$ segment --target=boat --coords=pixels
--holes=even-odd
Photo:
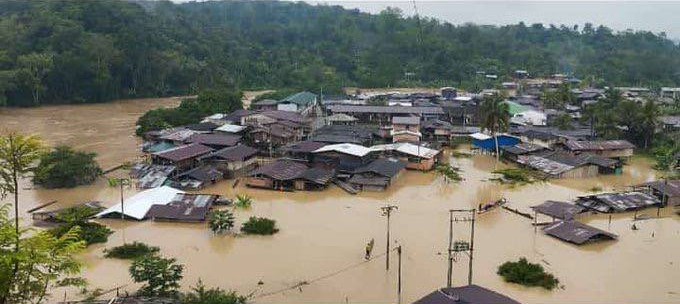
[[[485,204],[480,204],[478,209],[477,212],[479,214],[485,213],[503,205],[507,203],[507,201],[504,197],[500,199],[495,201],[491,203]]]

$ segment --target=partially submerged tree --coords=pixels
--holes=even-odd
[[[157,254],[160,250],[160,248],[155,246],[151,246],[144,243],[135,241],[135,242],[128,244],[123,244],[123,245],[104,250],[105,256],[106,258],[129,259],[136,259],[150,255]]]
[[[183,272],[184,266],[176,263],[175,258],[165,258],[155,255],[147,255],[133,261],[129,269],[130,274],[135,283],[145,283],[139,290],[139,294],[145,296],[155,297],[176,296],[180,286],[179,282],[183,277]]]
[[[79,240],[79,228],[73,228],[58,238],[45,231],[16,230],[8,216],[9,210],[9,205],[0,207],[0,303],[43,303],[50,287],[81,284],[83,279],[68,277],[79,273],[81,264],[74,258],[76,253],[80,252],[85,246],[83,241]],[[16,246],[16,239],[20,239],[20,246]]]
[[[247,234],[270,235],[277,233],[279,230],[276,226],[276,221],[267,218],[259,217],[250,217],[248,221],[243,224],[241,228],[241,231]]]
[[[217,210],[212,212],[209,221],[209,225],[211,230],[215,233],[222,233],[230,230],[233,228],[235,220],[233,213],[228,210]]]
[[[53,150],[45,154],[41,157],[38,165],[35,170],[35,174],[33,179],[34,183],[38,184],[47,188],[70,188],[93,183],[103,172],[95,160],[96,154],[76,151],[67,146],[58,146]]]
[[[482,122],[481,124],[482,130],[486,130],[490,132],[495,142],[496,158],[499,159],[500,153],[499,145],[497,135],[508,130],[510,118],[509,108],[508,104],[504,102],[504,98],[500,95],[493,95],[491,96],[487,96],[482,103],[480,111],[482,116]]]
[[[498,268],[497,274],[503,277],[505,281],[520,284],[526,286],[539,286],[549,290],[551,290],[558,286],[559,282],[552,274],[546,273],[542,266],[538,264],[529,263],[526,258],[522,257],[518,262],[506,262]]]

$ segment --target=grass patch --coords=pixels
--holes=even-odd
[[[134,259],[142,257],[147,255],[154,254],[160,251],[160,247],[150,246],[144,243],[139,242],[135,242],[128,244],[123,245],[104,250],[105,256],[106,258],[129,259]]]
[[[276,233],[280,230],[276,226],[276,221],[267,218],[255,217],[250,217],[249,220],[242,225],[241,230],[242,232],[247,234],[266,235],[271,235]]]
[[[529,170],[518,168],[510,168],[506,169],[501,169],[491,172],[498,175],[501,177],[495,178],[490,179],[504,184],[521,185],[534,183],[536,180],[533,175]]]
[[[460,174],[460,170],[459,168],[448,165],[437,165],[436,169],[435,170],[438,174],[442,175],[447,182],[451,181],[455,182],[459,182],[463,180],[462,176]]]
[[[503,277],[506,282],[516,283],[524,286],[533,287],[542,287],[548,290],[551,290],[558,286],[559,280],[551,274],[545,272],[544,268],[539,264],[529,263],[526,258],[522,257],[516,262],[506,262],[498,268],[497,274]]]
[[[595,186],[587,190],[590,192],[602,192],[603,190],[604,189],[600,186]]]

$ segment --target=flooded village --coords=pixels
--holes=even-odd
[[[447,285],[451,227],[454,241],[467,240],[471,226],[464,222],[449,223],[451,209],[475,209],[472,283],[523,303],[636,303],[680,301],[680,215],[680,180],[664,179],[650,158],[635,153],[640,148],[623,139],[605,140],[596,137],[591,127],[577,122],[587,106],[605,98],[603,89],[575,89],[570,92],[582,107],[571,106],[559,111],[545,106],[540,93],[577,80],[563,75],[530,79],[518,70],[515,82],[502,84],[502,89],[471,93],[453,88],[429,89],[350,90],[342,98],[301,91],[279,100],[255,98],[263,92],[246,93],[246,108],[207,116],[199,123],[152,131],[135,137],[135,122],[141,114],[156,107],[176,107],[182,98],[118,101],[106,104],[53,106],[31,109],[0,109],[0,127],[38,135],[51,145],[64,144],[98,154],[97,160],[109,178],[131,178],[121,205],[119,190],[102,177],[93,184],[69,189],[40,189],[25,180],[20,193],[23,225],[31,225],[31,219],[43,219],[46,211],[97,201],[103,207],[93,220],[114,230],[107,243],[91,245],[79,258],[85,264],[83,275],[92,287],[115,293],[134,292],[138,286],[129,278],[127,261],[104,258],[103,250],[137,240],[157,247],[186,266],[183,287],[199,281],[246,295],[255,303],[373,302],[378,303],[414,302]],[[239,225],[252,216],[274,218],[280,231],[272,236],[214,235],[205,222],[213,210],[232,209]],[[537,263],[559,278],[559,288],[549,291],[504,282],[497,272],[499,264],[522,257]],[[510,113],[509,129],[494,135],[484,125],[481,104],[489,96],[501,96]],[[390,249],[400,246],[402,253],[399,279],[396,251],[390,250],[390,271],[385,271],[386,221],[380,210],[387,205],[397,206],[390,218]],[[452,263],[452,286],[468,285],[468,257],[458,253]],[[79,301],[78,289],[59,289],[52,293],[54,301]],[[638,88],[619,88],[624,98],[635,99],[649,92]],[[252,198],[251,208],[233,208],[237,195]],[[364,247],[369,240],[375,240],[374,259],[364,261]],[[528,182],[516,182],[502,172],[517,170],[528,177]],[[555,118],[567,114],[572,120],[569,128],[555,128]],[[450,179],[441,168],[453,168],[461,180]],[[401,300],[396,290],[401,284]],[[678,128],[667,124],[660,128]]]

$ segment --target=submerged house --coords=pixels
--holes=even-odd
[[[151,206],[147,212],[146,217],[156,221],[183,222],[204,222],[207,218],[212,206],[215,201],[219,200],[220,196],[218,195],[204,194],[195,194],[182,193],[175,195],[172,201],[166,204],[156,204]]]
[[[472,139],[473,147],[487,152],[496,152],[496,141],[493,137],[483,133],[476,133],[469,135]],[[500,135],[496,135],[497,140],[499,149],[500,149],[506,146],[512,146],[516,145],[520,142],[519,138],[513,136],[502,134],[498,134]]]
[[[192,169],[176,176],[171,184],[172,186],[180,189],[189,190],[197,190],[203,188],[203,186],[209,183],[215,183],[219,180],[223,178],[224,174],[212,165],[207,165],[207,164]]]
[[[382,154],[384,156],[396,158],[406,163],[406,168],[416,170],[427,171],[432,170],[437,163],[440,155],[441,157],[441,151],[419,145],[408,143],[396,143],[390,144],[372,146],[371,149]]]
[[[509,160],[516,162],[520,156],[528,155],[532,154],[546,150],[546,148],[542,146],[534,144],[528,143],[520,143],[513,146],[505,146],[501,148],[502,153],[503,157]]]
[[[628,158],[633,156],[635,146],[626,140],[616,140],[594,141],[577,141],[569,140],[564,143],[565,149],[575,153],[589,153],[611,158]]]
[[[319,190],[325,188],[331,181],[335,174],[334,170],[319,168],[310,168],[306,165],[301,163],[287,160],[278,160],[274,162],[260,167],[254,170],[250,173],[246,183],[251,187],[288,191],[297,190]]]
[[[660,206],[662,201],[650,194],[634,191],[630,192],[612,193],[608,193],[584,196],[579,197],[575,202],[578,205],[591,210],[603,213],[612,213],[638,210],[654,206]]]
[[[257,149],[244,145],[238,145],[233,147],[229,147],[216,151],[210,153],[200,158],[201,161],[212,166],[221,172],[222,172],[225,178],[233,178],[241,176],[254,167],[256,163],[256,158],[258,151]]]
[[[520,304],[520,302],[514,300],[504,295],[480,286],[474,284],[465,286],[446,288],[442,288],[435,291],[414,302],[413,304]]]
[[[176,167],[179,172],[177,173],[182,173],[183,171],[191,169],[199,165],[198,158],[215,150],[211,148],[200,144],[193,143],[195,144],[190,144],[181,146],[160,152],[152,154],[151,157],[153,164],[164,165],[171,165]]]
[[[353,176],[348,181],[353,187],[366,191],[384,191],[397,179],[400,174],[406,167],[406,163],[394,158],[381,158],[375,160],[370,163],[355,170]]]
[[[560,240],[578,245],[606,240],[615,240],[619,237],[615,234],[575,221],[568,220],[564,221],[559,221],[551,224],[543,228],[544,233],[553,237],[560,239]]]
[[[340,172],[351,172],[358,168],[367,164],[374,158],[372,149],[359,145],[348,143],[341,144],[326,145],[318,149],[313,151],[313,163],[328,168],[333,168]]]
[[[526,155],[518,155],[515,161],[519,164],[523,166],[540,172],[549,178],[586,178],[598,176],[600,174],[612,174],[618,172],[620,163],[616,160],[589,154],[575,155],[567,153],[562,153],[554,152],[535,155],[530,154]]]
[[[660,180],[647,183],[642,185],[643,187],[647,187],[651,190],[651,194],[658,198],[664,206],[680,206],[680,180]]]
[[[183,194],[186,192],[167,186],[163,186],[142,191],[124,200],[124,206],[119,203],[95,215],[95,217],[102,218],[119,218],[124,217],[129,219],[142,220],[147,218],[147,214],[153,205],[164,205],[168,204],[174,200],[177,194]]]
[[[577,215],[584,212],[586,209],[580,206],[565,202],[548,200],[541,204],[536,206],[531,207],[536,213],[545,215],[551,217],[554,221],[555,219],[566,220],[572,220]]]

